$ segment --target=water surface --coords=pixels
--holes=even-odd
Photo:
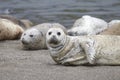
[[[45,22],[58,22],[69,28],[73,25],[74,21],[84,15],[90,15],[92,16],[101,18],[107,21],[108,23],[111,20],[116,19],[120,19],[120,0],[0,0],[0,14],[9,14],[14,16],[18,18],[24,18],[29,19],[35,23],[36,24],[37,24]]]

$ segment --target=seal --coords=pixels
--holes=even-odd
[[[65,27],[58,23],[41,23],[43,24],[39,24],[29,29],[28,29],[22,34],[21,39],[22,44],[24,49],[29,49],[33,50],[42,49],[47,49],[46,42],[46,34],[48,30],[52,27],[59,27],[63,30],[64,30],[65,33],[67,33],[67,31]]]
[[[29,28],[33,26],[33,24],[30,20],[26,19],[17,19],[16,17],[9,15],[0,15],[0,18],[9,20],[15,24],[16,24],[22,27],[24,30]]]
[[[120,20],[113,20],[109,22],[109,28],[100,33],[102,35],[120,35]]]
[[[94,35],[98,34],[108,28],[108,23],[105,21],[99,18],[94,17],[87,15],[82,16],[80,19],[78,19],[76,20],[72,28],[68,30],[68,35],[73,36],[88,35]]]
[[[18,25],[13,23],[13,22],[7,19],[4,19],[0,18],[0,40],[8,40],[19,39],[21,36],[24,30]]]
[[[83,36],[69,36],[64,33],[62,29],[58,28],[53,28],[49,29],[46,35],[46,43],[50,52],[50,54],[54,61],[59,64],[66,65],[120,65],[120,36],[108,35],[99,35]]]

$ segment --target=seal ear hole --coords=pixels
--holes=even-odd
[[[60,32],[56,32],[58,33],[56,34],[60,36],[62,34]]]
[[[31,37],[33,37],[33,35],[28,35]]]
[[[47,33],[50,35],[53,33],[51,32]]]

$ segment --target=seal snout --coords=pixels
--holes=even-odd
[[[50,40],[49,43],[54,44],[58,44],[59,43],[58,40],[55,35],[53,35]]]
[[[27,43],[23,37],[21,40],[22,44],[27,45],[28,43],[28,41]]]

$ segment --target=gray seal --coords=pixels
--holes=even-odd
[[[75,21],[75,22],[72,28],[68,30],[68,35],[73,36],[88,35],[94,35],[98,34],[103,31],[107,29],[108,27],[108,23],[105,21],[99,18],[94,17],[87,15],[85,15],[83,16]]]
[[[92,65],[120,65],[120,36],[106,35],[101,35],[85,36],[67,36],[62,29],[58,28],[53,28],[49,29],[46,35],[46,42],[50,52],[50,54],[54,61],[59,64],[66,65],[87,65],[85,64]]]
[[[0,40],[12,40],[19,39],[24,31],[23,28],[20,28],[22,27],[18,25],[7,19],[0,18]]]

